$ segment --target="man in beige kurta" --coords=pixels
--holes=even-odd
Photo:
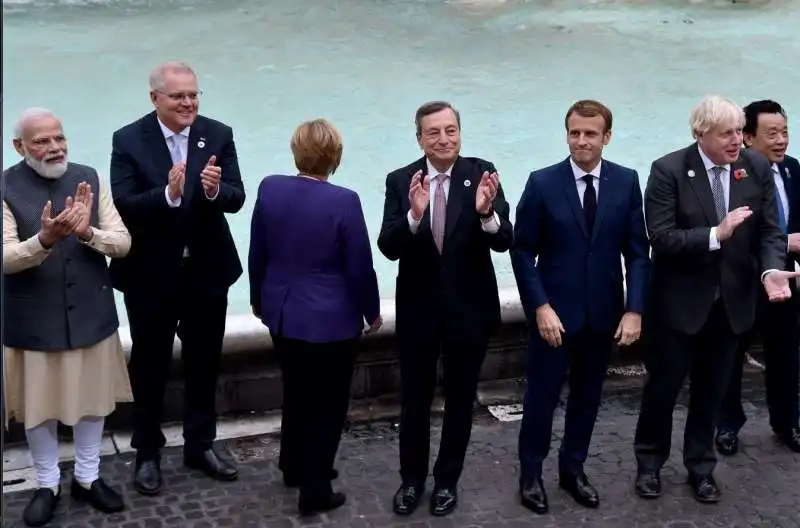
[[[67,162],[67,145],[60,121],[46,109],[34,108],[24,111],[14,132],[14,147],[24,160],[3,172],[3,272],[5,276],[4,301],[4,375],[3,384],[6,419],[23,422],[39,485],[23,515],[27,526],[42,526],[50,520],[61,495],[57,427],[59,421],[74,428],[75,466],[71,497],[109,514],[124,509],[121,497],[99,478],[99,457],[105,417],[114,410],[116,401],[132,401],[125,359],[118,333],[118,322],[105,257],[116,258],[127,255],[132,240],[112,201],[109,189],[92,168]]]

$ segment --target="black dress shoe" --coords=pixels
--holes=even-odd
[[[800,427],[794,427],[789,430],[778,435],[781,441],[791,450],[796,453],[800,453]]]
[[[23,515],[23,520],[26,526],[33,527],[45,526],[52,518],[61,495],[60,486],[55,494],[50,488],[40,488],[35,491],[31,500],[25,509]]]
[[[434,516],[440,517],[448,515],[456,508],[458,500],[456,488],[435,487],[430,500],[430,513]]]
[[[714,479],[711,475],[702,475],[690,474],[688,481],[692,489],[695,498],[698,502],[705,503],[718,503],[721,497],[721,492]]]
[[[727,456],[734,456],[738,451],[738,438],[735,432],[728,431],[722,431],[718,432],[715,440],[717,451],[720,455]]]
[[[116,513],[124,510],[124,503],[121,496],[107,485],[102,479],[98,478],[91,485],[89,489],[82,486],[75,480],[72,481],[71,490],[71,495],[74,500],[87,503],[95,509],[104,513]]]
[[[396,514],[405,516],[410,515],[417,509],[424,491],[424,486],[415,484],[407,484],[403,483],[393,497],[393,510]]]
[[[559,486],[570,494],[577,503],[589,508],[597,508],[599,505],[599,495],[596,490],[589,482],[584,472],[577,475],[562,475],[559,480]]]
[[[198,454],[184,454],[184,465],[191,469],[199,470],[211,478],[222,481],[235,481],[238,477],[238,472],[231,462],[229,462],[219,456],[213,448]]]
[[[146,496],[153,496],[157,495],[161,492],[163,485],[163,481],[160,466],[160,462],[156,459],[145,459],[137,462],[134,479],[134,489],[139,493]]]
[[[328,495],[321,497],[314,497],[310,498],[301,495],[298,502],[298,510],[302,516],[311,516],[318,513],[330,511],[340,507],[345,504],[346,500],[345,494],[337,492],[333,492]]]
[[[659,472],[640,472],[637,476],[635,486],[635,490],[638,496],[647,499],[652,499],[659,498],[662,493],[661,481]]]
[[[283,482],[286,487],[293,488],[301,486],[301,481],[300,477],[295,475],[291,474],[284,473],[283,478]],[[331,480],[335,480],[338,478],[339,474],[338,470],[334,468],[331,470],[330,477]]]
[[[549,509],[547,496],[541,478],[535,479],[523,480],[520,484],[520,496],[522,505],[535,513],[542,515],[547,513]]]

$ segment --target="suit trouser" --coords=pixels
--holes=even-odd
[[[526,356],[527,387],[524,399],[522,423],[519,438],[519,453],[522,479],[536,479],[541,477],[543,460],[547,457],[551,442],[553,415],[559,400],[564,381],[568,377],[570,389],[567,403],[565,427],[559,454],[559,473],[564,476],[580,474],[586,459],[601,400],[602,390],[613,345],[613,331],[598,331],[586,329],[572,334],[564,335],[561,347],[554,348],[545,342],[533,327]]]
[[[645,364],[648,371],[648,378],[642,393],[641,407],[635,437],[635,451],[639,472],[654,472],[660,470],[669,458],[674,410],[678,396],[688,372],[690,383],[690,401],[684,433],[683,457],[685,466],[689,472],[698,475],[711,475],[716,465],[716,456],[713,445],[714,432],[719,418],[722,403],[736,356],[738,338],[731,330],[723,303],[719,301],[714,304],[706,322],[697,335],[687,335],[668,327],[659,321],[654,322],[653,332],[648,339],[648,349]]]
[[[742,338],[723,405],[721,417],[718,429],[738,433],[746,421],[746,416],[742,407],[741,396],[744,355],[752,342],[757,330],[760,330],[765,366],[765,380],[767,401],[771,427],[777,434],[781,434],[798,425],[800,410],[799,398],[800,358],[800,326],[798,322],[797,304],[793,301],[777,303],[771,303],[764,297],[760,302],[759,316],[755,328]]]
[[[399,441],[400,445],[400,472],[403,483],[423,485],[427,477],[430,452],[430,419],[432,402],[438,379],[438,367],[440,354],[442,358],[445,407],[439,452],[433,471],[436,486],[451,488],[456,486],[461,475],[472,428],[472,415],[480,370],[485,357],[487,343],[465,343],[446,339],[441,342],[415,345],[400,343],[401,386],[402,398]]]
[[[132,345],[129,370],[134,400],[134,431],[131,444],[140,459],[154,458],[165,444],[165,438],[161,430],[166,385],[171,371],[173,344],[176,333],[181,341],[181,355],[185,390],[183,426],[184,452],[188,454],[199,454],[211,447],[216,437],[216,390],[227,311],[227,294],[208,294],[187,281],[179,281],[172,290],[135,289],[125,292],[124,297],[131,331]]]
[[[359,338],[327,343],[311,343],[272,334],[282,372],[283,396],[280,453],[279,468],[290,478],[298,477],[301,483],[300,494],[310,496],[328,496],[331,492],[330,477],[349,406],[351,386],[354,364],[359,347]]]

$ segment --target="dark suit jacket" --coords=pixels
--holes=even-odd
[[[790,207],[789,216],[787,220],[788,228],[789,233],[800,233],[800,162],[795,158],[787,155],[782,163],[778,164],[781,175],[783,179]],[[800,253],[790,253],[787,269],[794,271],[794,262],[800,263]],[[799,294],[795,291],[793,297],[795,297]]]
[[[709,251],[710,228],[718,224],[710,183],[696,143],[689,147],[666,155],[653,163],[645,194],[645,212],[653,253],[653,312],[659,322],[685,334],[696,334],[704,326],[719,290],[732,329],[737,335],[746,331],[753,325],[760,273],[769,269],[785,269],[787,240],[779,228],[774,183],[769,163],[761,154],[745,149],[731,168],[729,210],[748,205],[753,213],[717,251]],[[748,176],[738,181],[732,175],[738,169],[744,169]]]
[[[260,184],[252,219],[249,259],[250,293],[251,304],[265,325],[273,332],[288,338],[314,342],[331,342],[354,338],[361,334],[365,320],[370,325],[380,316],[380,302],[369,237],[359,197],[354,191],[328,183],[300,176],[267,176]]]
[[[111,273],[114,287],[123,292],[131,288],[162,288],[166,285],[174,285],[181,268],[184,247],[188,247],[196,276],[189,278],[197,288],[223,294],[242,274],[243,269],[224,213],[237,213],[244,204],[245,195],[238,164],[232,129],[217,121],[199,115],[191,127],[189,136],[185,185],[181,206],[173,209],[166,202],[165,192],[172,163],[170,153],[154,111],[140,119],[116,131],[113,136],[110,175],[114,203],[132,236],[132,247],[127,257],[111,261]],[[200,173],[212,155],[216,155],[216,163],[222,170],[219,194],[214,201],[206,199],[200,179]]]
[[[396,170],[387,176],[383,221],[378,241],[379,250],[391,261],[400,260],[396,286],[396,331],[399,340],[406,343],[431,343],[442,337],[479,345],[487,342],[492,331],[500,322],[500,310],[497,284],[490,251],[504,252],[510,248],[514,231],[509,220],[509,206],[500,187],[493,206],[500,219],[500,229],[495,235],[484,232],[475,208],[476,190],[484,171],[496,172],[492,163],[478,158],[458,157],[452,169],[447,206],[443,254],[438,253],[431,230],[430,208],[426,209],[416,234],[411,233],[406,216],[410,208],[409,193],[411,178],[417,170],[428,171],[424,157],[407,166]]]
[[[531,173],[517,209],[514,242],[511,258],[524,310],[531,324],[535,326],[535,310],[548,302],[559,317],[567,333],[574,333],[587,326],[592,329],[614,332],[624,311],[644,313],[650,270],[649,247],[644,220],[641,192],[637,172],[605,160],[601,162],[597,210],[593,232],[589,233],[571,165],[568,158],[560,163]],[[622,265],[622,255],[625,259],[627,290],[627,302],[624,297]]]

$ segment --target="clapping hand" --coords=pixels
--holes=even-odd
[[[221,178],[221,168],[215,165],[216,161],[216,156],[212,155],[201,173],[201,180],[206,197],[209,199],[215,197],[218,192]]]
[[[183,194],[185,179],[185,163],[180,163],[174,165],[170,171],[168,177],[168,191],[170,199],[174,202],[181,198]]]
[[[78,185],[72,207],[75,217],[75,224],[72,229],[76,236],[85,241],[91,240],[93,234],[91,224],[91,218],[94,195],[89,184],[84,181]]]
[[[79,214],[73,206],[75,202],[71,196],[66,199],[64,210],[54,218],[52,216],[52,202],[48,200],[44,207],[41,218],[41,227],[38,234],[38,238],[42,246],[49,249],[61,240],[73,233],[74,226],[78,224]]]
[[[497,194],[499,186],[499,179],[496,172],[490,173],[485,171],[482,176],[476,191],[476,211],[481,215],[487,215],[491,211],[493,202]]]
[[[411,180],[409,194],[409,199],[412,215],[415,220],[420,221],[426,208],[428,207],[430,198],[430,179],[427,175],[426,177],[420,169],[413,176]]]

